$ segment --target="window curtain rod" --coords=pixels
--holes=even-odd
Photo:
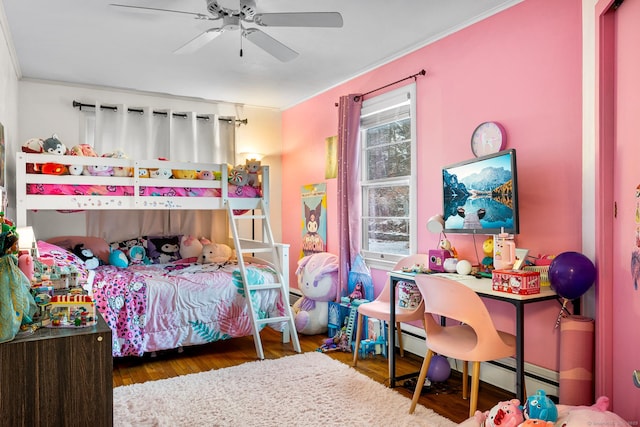
[[[417,77],[426,75],[426,71],[423,69],[419,71],[419,72],[401,79],[383,86],[374,89],[367,92],[363,94],[354,96],[354,101],[359,102],[363,98],[368,95],[397,84],[409,79],[417,80]],[[335,106],[338,107],[340,103],[335,103]]]
[[[224,121],[229,123],[234,122],[238,125],[248,125],[248,119],[241,119],[226,117],[220,117],[219,120]],[[78,108],[80,111],[83,108],[95,108],[95,105],[93,104],[82,103],[74,100],[72,104],[74,108]],[[101,105],[100,108],[103,109],[107,109],[117,111],[118,107],[117,106]],[[133,112],[143,114],[144,111],[141,109],[132,108],[128,108],[128,112]],[[187,118],[187,114],[181,113],[172,113],[173,117]],[[153,111],[153,114],[167,116],[168,112],[157,111]],[[204,120],[209,120],[209,116],[201,115],[197,115],[196,118]]]

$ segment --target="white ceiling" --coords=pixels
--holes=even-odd
[[[494,14],[522,0],[256,0],[257,13],[280,12],[341,12],[344,22],[343,28],[288,28],[260,27],[264,32],[298,52],[299,56],[290,62],[282,63],[243,38],[243,57],[239,56],[241,36],[239,31],[226,32],[192,55],[176,55],[171,52],[207,29],[220,26],[220,21],[195,20],[192,16],[168,13],[133,13],[121,8],[110,7],[108,3],[116,3],[177,10],[206,14],[206,0],[2,0],[7,22],[22,77],[80,84],[103,86],[265,107],[286,108],[427,44],[443,36]],[[221,6],[237,9],[240,0],[219,0]],[[417,72],[407,69],[407,75]],[[428,70],[428,59],[423,66]]]

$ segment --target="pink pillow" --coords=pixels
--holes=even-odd
[[[90,249],[96,257],[97,256],[104,264],[109,264],[109,244],[103,239],[98,237],[76,236],[60,236],[47,239],[47,242],[65,249],[72,253],[74,247],[78,244],[83,244],[85,248]]]

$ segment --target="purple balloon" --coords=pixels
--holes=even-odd
[[[427,377],[430,381],[437,382],[444,382],[449,378],[451,369],[447,358],[440,355],[433,355],[427,373]]]
[[[575,252],[564,252],[555,257],[552,261],[550,265],[548,274],[551,287],[560,296],[567,299],[575,299],[580,297],[591,287],[595,280],[596,274],[595,267],[591,260],[581,253]]]

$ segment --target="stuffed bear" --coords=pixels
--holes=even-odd
[[[171,179],[172,177],[172,170],[167,168],[152,168],[154,169],[149,169],[150,177],[150,178],[159,179]]]
[[[205,264],[214,263],[220,264],[224,263],[228,261],[232,258],[233,254],[233,250],[228,246],[224,244],[211,243],[203,246],[202,253],[197,261],[201,264]]]
[[[328,329],[328,302],[336,300],[338,288],[338,256],[329,253],[321,252],[306,256],[299,260],[296,272],[298,279],[298,288],[303,296],[295,302],[292,308],[294,312],[296,329],[300,333],[311,335],[326,333]]]

